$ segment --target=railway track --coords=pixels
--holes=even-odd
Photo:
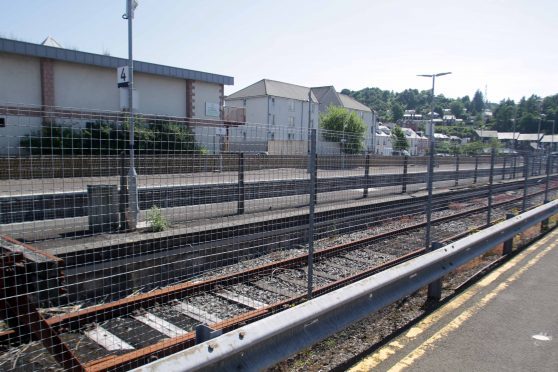
[[[133,293],[133,289],[142,288],[146,290],[171,285],[179,281],[189,280],[209,270],[214,270],[220,265],[229,265],[276,251],[291,251],[307,242],[308,215],[306,210],[298,210],[291,216],[279,213],[277,217],[247,223],[183,234],[163,235],[159,234],[152,239],[143,239],[136,242],[125,242],[115,245],[110,240],[104,245],[92,249],[80,250],[78,255],[72,250],[68,253],[58,255],[65,263],[65,273],[68,295],[65,299],[71,303],[78,301],[93,304],[101,300],[117,300]],[[379,203],[359,204],[336,209],[327,207],[315,214],[315,239],[323,239],[335,234],[344,234],[359,230],[364,230],[388,220],[405,216],[423,214],[426,196],[420,196],[411,199],[386,201]],[[472,200],[479,200],[487,197],[489,189],[483,186],[471,189],[462,189],[436,194],[433,203],[433,210],[442,210],[455,203],[467,203]],[[493,186],[494,195],[520,190],[524,186],[523,181],[515,181]],[[531,188],[541,180],[533,178],[530,182]]]
[[[230,330],[306,300],[308,254],[301,254],[296,256],[235,272],[182,283],[131,297],[42,320],[49,333],[49,351],[69,370],[103,371],[108,370],[126,370],[189,347],[196,343],[196,330],[198,341],[204,340],[203,334]],[[425,253],[421,233],[425,223],[420,221],[404,227],[353,241],[325,247],[314,253],[313,295],[319,295],[351,283]],[[479,215],[487,210],[484,206],[474,208],[434,219],[433,231],[440,242],[448,242],[458,239],[470,233],[468,226],[485,227],[484,223],[478,224]],[[492,205],[497,211],[495,218],[501,217],[505,212],[504,208],[520,203],[522,198],[507,196]],[[540,197],[544,190],[534,190],[529,198]],[[397,244],[385,244],[393,239],[397,239]],[[203,323],[209,327],[196,327]]]

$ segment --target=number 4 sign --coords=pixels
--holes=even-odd
[[[124,66],[120,67],[117,67],[117,81],[118,87],[128,87],[129,85],[129,70],[128,66]]]

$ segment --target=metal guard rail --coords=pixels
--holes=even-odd
[[[134,371],[161,371],[165,372],[191,370],[259,370],[272,365],[346,327],[351,324],[439,279],[459,266],[488,251],[530,227],[558,213],[558,201],[553,201],[455,242],[372,276],[299,305],[268,317],[139,368]]]

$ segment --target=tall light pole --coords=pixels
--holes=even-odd
[[[539,150],[540,146],[540,134],[541,124],[542,120],[546,115],[542,113],[540,113],[539,117],[537,133],[537,150]]]
[[[139,207],[137,185],[137,173],[135,167],[135,159],[134,136],[135,128],[133,106],[133,55],[132,32],[132,21],[134,17],[134,11],[138,4],[136,0],[126,0],[126,13],[121,18],[128,20],[128,72],[129,76],[128,91],[129,129],[129,142],[130,164],[128,175],[129,192],[128,199],[129,206],[128,217],[128,229],[136,230],[139,212]]]
[[[428,195],[426,209],[426,214],[427,220],[425,238],[425,246],[427,250],[431,249],[430,233],[431,229],[432,200],[434,161],[435,139],[434,134],[434,116],[433,114],[435,94],[435,79],[438,77],[450,74],[452,72],[443,72],[445,73],[427,74],[421,74],[416,76],[432,78],[432,96],[431,101],[430,124],[430,129],[427,134],[430,138],[430,155],[428,167],[428,174],[427,185]]]

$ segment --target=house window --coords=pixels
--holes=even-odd
[[[311,112],[314,113],[315,109],[315,105],[313,104],[311,104]]]
[[[295,118],[292,116],[291,115],[288,119],[289,121],[289,125],[290,127],[294,127]]]
[[[292,133],[288,133],[288,139],[290,140],[294,139],[294,134]]]
[[[295,104],[294,99],[293,101],[292,99],[288,101],[289,109],[289,111],[295,111]]]
[[[243,138],[246,142],[247,138],[247,134],[244,130],[243,134]]]
[[[276,107],[275,106],[275,99],[273,96],[271,99],[272,108]]]
[[[275,134],[274,136],[274,132],[272,132],[271,135],[271,140],[274,140]]]
[[[1,117],[0,118],[0,127],[5,127],[6,125],[6,123],[5,118]]]
[[[243,99],[243,106],[246,107],[247,100],[245,99]]]
[[[272,125],[275,125],[275,115],[272,115]]]

